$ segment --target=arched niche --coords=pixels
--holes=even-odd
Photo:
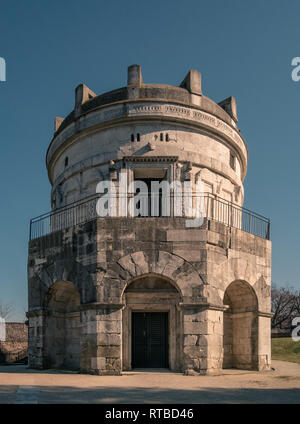
[[[60,281],[53,284],[50,288],[46,296],[44,303],[47,311],[45,331],[45,363],[48,368],[65,369],[75,370],[80,369],[80,336],[81,332],[80,317],[80,295],[74,284],[68,281]]]
[[[226,289],[223,302],[226,309],[224,312],[223,327],[223,368],[253,369],[257,369],[258,363],[258,301],[254,290],[247,282],[238,280],[231,283]]]
[[[136,334],[134,331],[134,323],[137,316],[143,314],[153,319],[159,315],[164,317],[167,321],[165,333],[167,348],[167,355],[166,366],[172,370],[179,370],[182,344],[181,319],[181,312],[178,307],[181,300],[181,294],[173,281],[167,277],[159,274],[150,273],[135,278],[127,284],[123,293],[123,302],[125,306],[123,310],[122,337],[123,361],[122,366],[123,370],[130,370],[133,366],[133,353]]]

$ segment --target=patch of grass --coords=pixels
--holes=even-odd
[[[273,338],[271,342],[272,342],[272,359],[277,360],[287,361],[291,362],[300,363],[300,341],[296,342],[291,338],[290,337],[286,338]]]

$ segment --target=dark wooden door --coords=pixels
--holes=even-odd
[[[168,368],[168,313],[156,312],[152,313],[148,312],[145,313],[137,312],[132,313],[132,368]]]

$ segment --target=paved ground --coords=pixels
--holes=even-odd
[[[226,370],[221,376],[202,376],[194,377],[158,370],[151,372],[142,371],[136,372],[129,372],[120,377],[107,377],[84,375],[74,373],[58,371],[39,371],[29,370],[24,366],[0,366],[0,403],[143,403],[269,403],[300,403],[300,364],[278,361],[273,361],[272,365],[275,370],[263,373],[234,370]]]

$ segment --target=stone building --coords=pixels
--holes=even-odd
[[[269,219],[243,208],[244,195],[243,182],[247,172],[248,149],[237,125],[236,101],[232,96],[217,104],[202,94],[201,73],[191,69],[179,86],[143,83],[140,65],[129,66],[127,86],[98,96],[83,84],[76,88],[74,109],[65,119],[56,117],[54,135],[47,152],[46,162],[51,186],[51,212],[31,220],[28,267],[29,289],[29,363],[32,368],[68,368],[101,375],[118,375],[133,368],[168,368],[188,374],[214,374],[225,368],[266,370],[270,368],[270,316],[271,252]],[[121,175],[128,183],[143,180],[149,187],[149,181],[189,182],[193,188],[199,180],[204,186],[201,205],[204,218],[198,227],[187,225],[187,218],[195,215],[195,199],[192,192],[190,207],[180,216],[176,216],[174,186],[170,192],[170,216],[165,216],[159,205],[157,216],[134,216],[115,213],[105,217],[97,215],[97,184],[101,181],[113,181],[120,196]],[[129,202],[134,195],[125,193],[122,201]]]
[[[27,323],[10,322],[5,324],[5,340],[0,339],[0,363],[13,363],[20,362],[27,363],[28,351],[28,327]]]

